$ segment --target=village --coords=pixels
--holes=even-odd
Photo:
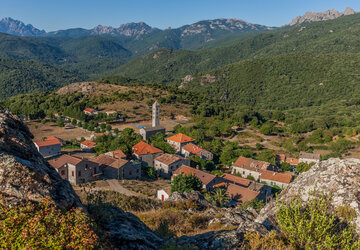
[[[208,162],[213,160],[213,153],[197,145],[196,140],[183,133],[172,134],[160,125],[160,105],[156,100],[152,106],[152,127],[138,126],[142,140],[131,147],[131,155],[127,155],[119,148],[115,150],[95,155],[89,154],[93,157],[84,157],[70,151],[62,151],[62,147],[66,147],[66,140],[50,135],[42,140],[33,142],[41,155],[47,158],[51,166],[55,168],[61,177],[71,183],[76,191],[81,184],[93,182],[109,183],[105,188],[128,195],[137,195],[133,188],[129,187],[129,182],[124,188],[124,181],[136,181],[151,185],[155,181],[149,179],[146,173],[151,167],[156,172],[155,176],[159,180],[156,186],[156,194],[154,198],[165,202],[172,194],[171,183],[176,176],[195,176],[201,182],[203,193],[211,193],[218,189],[224,190],[229,199],[224,205],[229,206],[239,205],[256,200],[265,203],[273,198],[275,194],[288,186],[297,177],[296,166],[300,163],[312,164],[320,161],[320,154],[300,152],[299,159],[288,157],[284,154],[276,155],[277,164],[286,163],[291,166],[291,170],[286,172],[280,169],[274,164],[241,156],[229,166],[223,165],[212,173],[200,168],[198,164],[191,161],[193,155]],[[94,153],[96,145],[96,138],[114,133],[111,130],[103,133],[94,133],[87,139],[83,139],[80,144],[81,153]],[[167,153],[151,144],[150,138],[159,134],[163,135],[167,144],[171,146],[173,153]],[[90,116],[99,114],[97,110],[92,108],[85,108],[84,113]],[[105,116],[118,115],[113,111],[108,111]],[[239,129],[234,126],[234,130]]]

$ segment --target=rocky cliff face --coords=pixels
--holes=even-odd
[[[138,22],[140,23],[131,23],[123,24],[118,28],[114,28],[110,26],[100,26],[102,25],[97,26],[91,30],[90,29],[90,34],[93,35],[121,35],[138,39],[143,36],[160,30],[156,28],[152,28],[152,27],[143,22]]]
[[[356,226],[359,233],[360,231],[360,159],[346,159],[342,160],[338,159],[329,159],[313,166],[310,170],[302,174],[284,191],[283,191],[279,197],[280,201],[289,202],[297,196],[305,202],[315,195],[320,194],[331,195],[332,199],[332,206],[334,210],[340,206],[350,206],[356,213],[356,217],[353,222]],[[275,201],[268,204],[260,213],[256,221],[259,223],[264,223],[267,227],[272,226],[276,226],[274,222],[274,216],[276,209],[276,204]]]
[[[22,22],[8,17],[9,18],[3,18],[0,22],[0,32],[21,36],[37,36],[42,35],[46,33],[44,30],[40,30],[34,27],[30,24],[26,25]]]
[[[330,10],[327,10],[323,12],[306,12],[303,16],[299,16],[293,19],[290,24],[287,25],[292,26],[308,22],[321,21],[329,20],[338,18],[338,17],[355,14],[358,13],[349,7],[348,6],[344,12],[340,12],[334,9]]]
[[[70,184],[62,179],[58,174],[44,159],[37,151],[32,141],[32,135],[28,129],[19,118],[0,108],[0,197],[8,200],[12,205],[26,200],[35,201],[39,201],[48,196],[58,207],[66,209],[76,206],[81,206],[80,201],[74,192]]]

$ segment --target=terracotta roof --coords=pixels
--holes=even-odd
[[[61,145],[61,141],[60,143],[59,140],[55,139],[57,140],[49,140],[34,142],[38,147],[43,147],[57,145]]]
[[[103,133],[95,133],[94,136],[97,137],[101,136],[106,135],[106,136],[110,134],[107,132]]]
[[[320,160],[320,154],[316,154],[303,152],[300,152],[299,158],[307,159]]]
[[[260,192],[261,190],[261,189],[266,185],[255,181],[251,181],[249,186],[247,188],[250,190]]]
[[[187,151],[188,152],[192,154],[196,154],[194,155],[201,153],[199,152],[203,151],[203,149],[196,145],[192,143],[190,143],[186,144],[186,145],[182,147],[182,149]]]
[[[226,182],[223,182],[213,185],[213,188],[226,187]]]
[[[154,159],[154,160],[158,161],[167,165],[169,165],[179,160],[184,159],[184,158],[178,155],[170,154],[164,154],[160,156]]]
[[[186,175],[192,174],[199,178],[201,182],[205,185],[206,185],[212,181],[216,176],[205,172],[188,166],[182,165],[182,166],[173,172],[173,175],[183,174]]]
[[[267,169],[271,164],[267,162],[260,161],[249,158],[247,158],[240,156],[233,165],[233,166],[246,169],[253,171],[260,172]]]
[[[98,163],[100,165],[105,165],[109,166],[115,161],[117,160],[111,157],[112,156],[108,156],[106,155],[102,154],[100,155],[94,160],[92,161]]]
[[[52,140],[56,140],[60,143],[63,144],[66,142],[64,140],[58,137],[52,136],[49,137],[44,140],[47,141]]]
[[[87,108],[83,110],[87,112],[92,112],[96,110],[92,108]]]
[[[183,143],[195,141],[196,140],[184,134],[180,133],[177,134],[172,136],[166,139],[172,141],[179,143]]]
[[[253,191],[247,188],[242,187],[238,185],[233,184],[229,184],[227,188],[227,193],[231,199],[242,203],[250,201],[256,198],[259,194],[259,192]]]
[[[280,155],[276,155],[276,159],[279,161],[285,161],[286,159],[286,158],[285,154],[278,154]]]
[[[54,167],[55,168],[59,168],[66,164],[67,163],[74,165],[76,165],[83,161],[83,159],[65,154],[65,155],[60,156],[60,157],[49,161],[50,165]]]
[[[88,148],[94,148],[96,145],[96,143],[89,140],[86,140],[82,142],[81,141],[81,145],[83,145],[87,147]]]
[[[133,153],[137,155],[141,155],[154,154],[163,152],[163,151],[146,143],[142,141],[140,141],[140,142],[132,147],[132,149]]]
[[[110,166],[114,168],[120,168],[127,164],[129,161],[124,159],[115,159],[115,160]]]
[[[292,178],[292,176],[287,174],[275,172],[266,170],[261,173],[260,178],[261,179],[280,182],[282,183],[286,183],[288,184],[291,182]]]
[[[299,160],[295,158],[288,158],[287,157],[286,162],[292,165],[297,165],[299,162]]]
[[[127,157],[125,153],[120,149],[118,149],[110,152],[112,155],[112,157],[117,158],[125,158]]]
[[[220,176],[224,179],[228,181],[233,182],[236,184],[246,187],[248,187],[250,185],[251,181],[247,179],[237,176],[229,174],[223,174],[225,175]]]

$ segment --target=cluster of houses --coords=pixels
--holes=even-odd
[[[204,189],[211,191],[217,188],[225,189],[230,198],[232,203],[241,203],[257,199],[266,201],[272,194],[272,186],[277,186],[283,189],[289,185],[293,178],[291,174],[278,172],[276,166],[269,163],[240,156],[232,165],[232,174],[226,173],[221,176],[215,175],[190,167],[190,156],[196,156],[206,160],[213,160],[213,154],[197,145],[195,139],[181,133],[166,138],[167,143],[173,147],[177,154],[169,154],[145,142],[141,141],[132,147],[132,160],[128,160],[128,158],[120,149],[102,154],[93,159],[85,159],[65,154],[48,162],[52,165],[64,180],[68,180],[72,185],[77,185],[102,178],[115,179],[141,179],[142,166],[150,166],[155,168],[158,174],[166,178],[171,179],[180,174],[187,175],[191,174],[197,176],[202,183]],[[62,139],[55,137],[51,137],[34,143],[38,150],[43,157],[61,155],[61,146],[66,145]],[[145,141],[151,136],[159,132],[165,134],[165,129],[160,126],[159,112],[160,113],[159,105],[156,101],[153,106],[153,112],[152,127],[140,129],[140,134]],[[320,161],[320,155],[301,152],[299,159],[289,158],[284,155],[278,155],[276,160],[280,163],[285,161],[294,167],[300,162],[310,163]],[[83,140],[80,145],[82,151],[93,151],[97,144],[91,140]],[[158,199],[164,201],[170,196],[170,189],[160,189],[157,194]],[[89,115],[97,114],[95,109],[88,108],[83,111]],[[91,139],[95,139],[104,134],[94,134]]]

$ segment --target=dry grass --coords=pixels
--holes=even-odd
[[[150,198],[156,198],[157,190],[163,189],[167,187],[170,187],[170,180],[161,180],[151,181],[131,180],[123,180],[125,181],[120,184],[125,188],[130,190],[134,192],[140,193]]]

